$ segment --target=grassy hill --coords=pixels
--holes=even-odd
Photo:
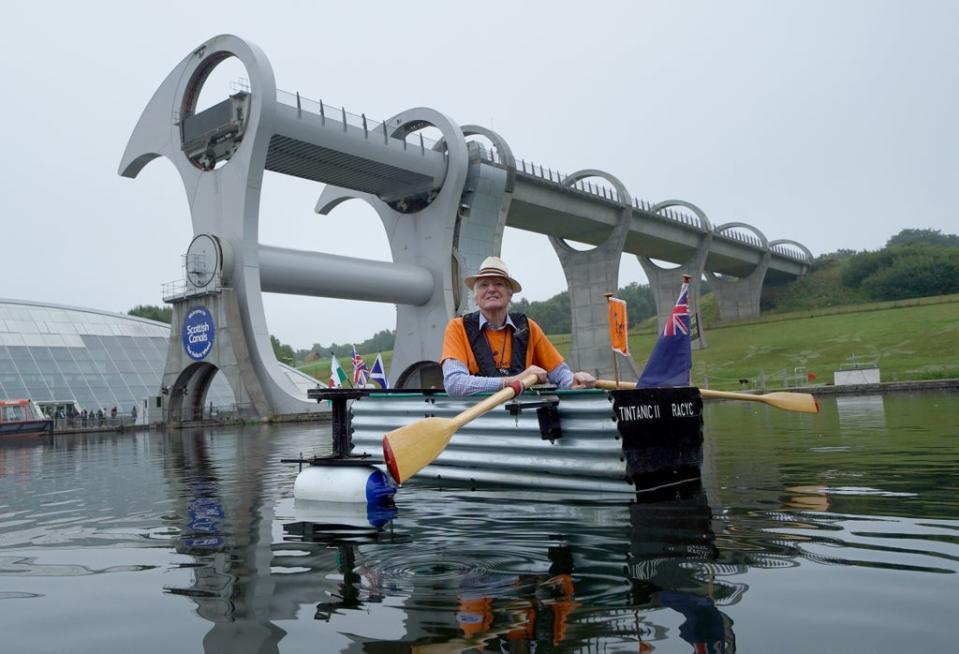
[[[959,378],[959,236],[930,229],[905,229],[889,239],[885,247],[875,252],[842,250],[819,256],[807,275],[792,283],[765,286],[761,298],[762,318],[746,322],[722,323],[715,296],[706,289],[699,306],[708,348],[694,352],[693,380],[698,385],[721,389],[756,387],[763,378],[767,389],[806,382],[808,373],[814,373],[817,383],[831,383],[835,370],[855,366],[863,367],[880,366],[882,381]],[[657,338],[655,316],[642,320],[655,312],[650,288],[632,283],[618,292],[630,305],[632,325],[630,348],[640,369]],[[521,301],[518,308],[537,320],[565,356],[568,352],[570,336],[555,333],[570,330],[568,292],[541,302]],[[329,375],[329,358],[300,368],[325,381]],[[391,340],[366,347],[391,347]],[[388,369],[391,352],[382,352]],[[375,353],[363,353],[369,364]],[[343,357],[340,364],[349,364],[349,357]]]
[[[782,387],[785,381],[792,385],[805,381],[808,371],[816,375],[816,383],[831,383],[833,371],[851,365],[854,356],[861,365],[875,364],[880,367],[882,381],[959,378],[959,294],[893,302],[845,306],[781,314],[771,314],[754,321],[707,326],[705,333],[708,348],[693,352],[693,379],[695,384],[725,390],[741,388],[740,379],[750,380],[746,387],[757,387],[761,371],[765,374],[767,388]],[[640,369],[657,338],[655,330],[645,325],[631,332],[630,349]],[[324,382],[329,376],[329,358],[299,368]],[[566,334],[550,336],[562,354],[568,355],[570,336]],[[371,365],[376,353],[364,353],[367,364]],[[389,368],[392,353],[383,351],[384,361]],[[340,359],[340,364],[349,371],[349,359]]]
[[[959,295],[842,307],[768,316],[761,320],[717,326],[705,332],[708,348],[693,353],[693,378],[695,383],[721,389],[732,389],[740,386],[739,379],[749,379],[751,387],[756,385],[763,370],[769,387],[782,387],[785,379],[793,386],[810,371],[816,375],[816,383],[831,383],[833,372],[856,362],[861,366],[879,365],[883,381],[959,378]],[[637,336],[631,347],[637,362],[643,361],[655,340],[655,334]]]

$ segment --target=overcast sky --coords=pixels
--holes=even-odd
[[[877,249],[902,228],[919,227],[959,233],[954,191],[959,183],[959,2],[939,1],[679,2],[405,2],[167,2],[37,2],[8,4],[0,26],[0,70],[5,90],[0,110],[4,180],[0,204],[0,296],[123,312],[138,304],[161,304],[161,284],[176,279],[192,230],[184,189],[170,162],[157,159],[133,180],[116,175],[122,151],[147,101],[172,68],[201,42],[220,33],[233,33],[260,46],[272,63],[278,87],[381,119],[415,106],[431,106],[462,124],[485,124],[504,136],[516,155],[565,172],[598,167],[620,178],[633,195],[654,202],[678,197],[701,206],[714,224],[745,220],[770,237],[800,240],[817,255],[841,248]],[[389,260],[386,236],[373,209],[349,202],[325,218],[312,213],[321,185],[267,173],[260,216],[261,243]],[[393,305],[267,295],[269,331],[296,347],[362,340],[395,324]],[[503,254],[531,300],[544,299],[566,288],[564,276],[546,237],[507,229]],[[634,257],[623,258],[620,285],[645,279]]]

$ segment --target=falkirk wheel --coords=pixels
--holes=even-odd
[[[462,269],[475,268],[484,256],[499,252],[506,212],[502,207],[471,220],[461,209],[470,161],[464,130],[444,114],[428,108],[412,108],[381,123],[375,132],[340,119],[278,102],[273,71],[264,53],[252,43],[228,34],[212,38],[186,56],[163,81],[144,110],[130,138],[118,169],[121,176],[134,177],[152,160],[163,155],[177,167],[189,204],[194,235],[185,256],[186,272],[181,288],[165,289],[164,298],[174,306],[174,319],[163,382],[166,420],[174,422],[200,418],[208,386],[216,372],[223,372],[233,391],[241,416],[256,417],[323,410],[295,385],[289,371],[274,358],[261,293],[270,292],[359,299],[397,304],[396,344],[389,379],[395,386],[420,387],[438,383],[436,358],[448,318],[471,302],[460,277]],[[377,209],[389,237],[394,262],[374,262],[329,254],[268,246],[258,243],[262,178],[267,170],[327,183],[326,209],[349,196],[367,200]],[[247,68],[250,89],[198,113],[197,102],[204,83],[217,65],[233,56]],[[508,197],[508,173],[473,180],[473,187],[499,202]],[[428,149],[414,133],[426,126],[437,127],[444,139]],[[489,138],[506,158],[505,144],[491,131],[474,128]]]
[[[202,417],[207,392],[216,373],[222,372],[233,391],[240,416],[251,418],[325,410],[324,406],[308,400],[295,372],[275,359],[262,301],[263,292],[384,302],[397,306],[396,335],[389,380],[395,388],[441,387],[438,357],[448,319],[476,309],[462,278],[487,256],[499,255],[506,222],[548,235],[568,281],[574,316],[569,355],[571,366],[602,376],[612,375],[604,291],[615,291],[624,243],[638,256],[658,256],[641,248],[673,235],[682,252],[697,280],[713,242],[709,221],[686,224],[664,210],[662,216],[634,199],[616,177],[594,168],[557,178],[523,161],[521,171],[506,142],[495,132],[477,125],[460,126],[438,110],[413,107],[379,123],[277,89],[271,64],[259,47],[234,35],[212,37],[184,57],[158,87],[139,118],[120,161],[119,174],[133,178],[155,157],[167,157],[178,171],[188,202],[192,224],[183,280],[164,290],[164,300],[173,305],[173,323],[162,384],[166,422],[182,422]],[[262,244],[258,241],[262,183],[267,170],[325,184],[314,209],[321,214],[348,200],[367,202],[377,212],[388,238],[393,261],[383,262]],[[233,57],[245,66],[250,86],[201,111],[197,100],[213,69]],[[563,240],[582,232],[582,220],[608,226],[608,236],[592,240],[595,249],[576,252]],[[801,275],[812,255],[795,241],[765,241],[761,247],[781,254],[793,244],[804,251],[789,264]],[[724,237],[719,261],[729,261],[743,245]],[[658,313],[669,313],[675,290],[657,294]],[[586,177],[599,177],[614,185],[608,192],[585,182]],[[438,142],[426,142],[421,131],[429,126],[442,134]],[[637,367],[628,360],[618,367],[632,375]],[[524,202],[514,201],[523,181]],[[491,150],[474,141],[477,136],[487,140]],[[742,285],[753,296],[756,284]],[[756,277],[764,277],[768,257]]]

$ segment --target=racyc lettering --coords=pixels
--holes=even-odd
[[[695,413],[694,404],[691,402],[685,402],[683,403],[674,403],[671,405],[673,417],[688,417],[696,415]]]

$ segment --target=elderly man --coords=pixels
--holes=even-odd
[[[495,392],[532,373],[536,375],[539,383],[550,382],[561,388],[589,388],[595,385],[595,378],[587,372],[573,372],[536,322],[519,313],[508,313],[511,297],[523,287],[509,275],[507,264],[497,257],[489,257],[484,260],[478,273],[465,278],[465,283],[473,292],[479,311],[451,320],[446,329],[441,359],[445,389],[450,396],[462,396],[485,392]]]

